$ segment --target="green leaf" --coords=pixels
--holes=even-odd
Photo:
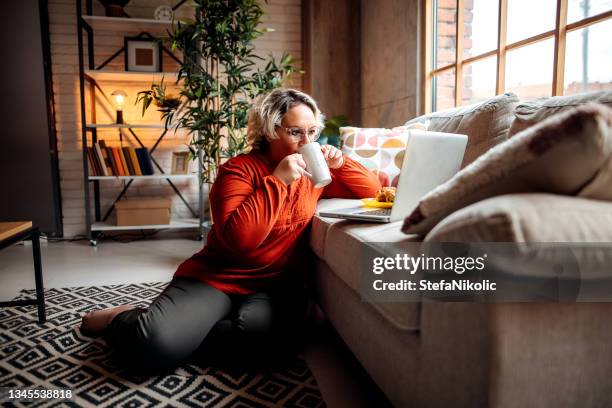
[[[178,98],[167,93],[163,78],[159,84],[153,84],[149,90],[138,93],[137,103],[141,104],[143,114],[154,101],[167,126],[171,123],[186,130],[190,136],[190,149],[193,158],[197,158],[197,151],[201,150],[204,157],[201,164],[205,181],[212,181],[217,169],[217,157],[229,158],[244,152],[248,147],[245,129],[252,100],[263,93],[281,85],[284,78],[297,71],[291,55],[284,53],[278,62],[271,55],[265,58],[255,53],[254,40],[274,29],[261,28],[262,8],[257,0],[195,0],[195,7],[197,12],[195,20],[188,22],[178,22],[169,32],[172,51],[183,54],[183,61],[179,67],[177,84],[180,88]],[[218,60],[218,73],[211,71],[210,64],[201,64],[201,61]]]

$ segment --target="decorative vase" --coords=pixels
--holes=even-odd
[[[124,17],[125,13],[123,8],[128,4],[130,0],[101,0],[101,2],[105,8],[105,12],[106,16],[111,17]]]

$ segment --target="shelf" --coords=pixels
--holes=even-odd
[[[194,181],[198,184],[197,204],[183,196],[180,190],[174,187],[174,196],[182,199],[189,212],[172,217],[169,224],[135,225],[118,226],[113,222],[95,222],[91,211],[85,211],[85,223],[87,227],[87,235],[91,245],[97,245],[96,235],[103,231],[124,231],[181,229],[198,231],[198,236],[202,239],[202,228],[201,209],[197,205],[202,205],[202,182],[198,174],[155,174],[142,176],[130,175],[118,176],[110,175],[86,176],[86,184],[92,182],[97,186],[105,181],[120,180],[122,182],[108,183],[109,191],[101,191],[97,187],[93,192],[93,204],[90,189],[85,187],[85,206],[94,205],[96,214],[101,220],[101,199],[116,191],[116,201],[120,199],[130,187],[140,180],[158,180],[164,184],[168,183],[174,186],[177,179],[192,185]],[[96,44],[108,45],[105,36],[133,37],[144,32],[158,39],[166,41],[169,33],[177,26],[179,20],[163,21],[145,18],[114,17],[83,15],[77,17],[80,37],[87,31],[89,41],[85,44],[79,40],[78,49],[79,57],[84,57],[87,53],[93,60],[106,55],[96,55]],[[96,97],[98,92],[105,94],[104,86],[111,86],[115,89],[120,89],[121,85],[147,88],[163,79],[169,89],[174,88],[178,78],[178,69],[174,72],[148,72],[124,71],[121,66],[107,66],[109,61],[122,62],[121,48],[102,64],[101,70],[85,69],[84,64],[79,64],[79,78],[87,83],[92,93],[80,92],[80,108],[87,111],[88,103],[94,105],[89,107],[93,112],[98,101]],[[157,147],[162,140],[178,129],[178,123],[170,124],[166,127],[165,122],[147,121],[143,118],[132,118],[136,123],[129,123],[116,124],[112,115],[98,124],[93,115],[90,124],[85,121],[82,131],[83,162],[84,174],[87,174],[88,159],[86,149],[97,133],[118,133],[132,141],[132,137],[142,145],[136,133],[157,134],[156,142],[146,140],[149,148]],[[114,209],[111,206],[103,217],[109,221],[108,217]],[[95,38],[97,34],[102,34],[99,42]],[[174,70],[175,66],[168,66],[165,70]]]
[[[156,175],[134,176],[89,176],[89,180],[115,180],[119,179],[123,180],[136,179],[189,179],[197,177],[197,174],[154,174]]]
[[[145,129],[163,129],[166,127],[162,124],[143,124],[133,123],[131,124],[87,124],[85,128],[91,129],[114,128],[125,128],[138,129],[136,128]]]
[[[160,82],[163,77],[165,85],[173,85],[176,81],[178,77],[178,72],[138,72],[116,71],[92,70],[84,70],[85,76],[93,79],[97,82],[142,82],[147,83]]]
[[[135,18],[117,17],[95,16],[83,15],[82,18],[95,30],[113,31],[120,32],[133,31],[148,32],[151,34],[165,34],[173,25],[172,21],[164,21],[151,19]]]
[[[95,223],[91,225],[91,231],[105,231],[134,230],[157,229],[194,229],[199,228],[198,219],[194,218],[187,218],[185,219],[172,219],[170,223],[171,224],[148,225],[120,226],[99,222]]]

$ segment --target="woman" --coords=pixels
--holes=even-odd
[[[380,185],[376,176],[358,163],[343,156],[339,150],[329,145],[320,147],[332,174],[332,183],[323,189],[315,187],[304,174],[305,164],[297,148],[317,139],[323,127],[323,116],[311,96],[292,89],[276,89],[257,102],[250,111],[247,133],[252,149],[249,153],[232,158],[222,165],[210,193],[210,199],[214,223],[203,249],[180,265],[171,282],[146,310],[128,305],[91,312],[83,318],[82,329],[92,332],[105,332],[111,344],[135,366],[148,371],[173,368],[194,354],[223,359],[232,357],[240,363],[249,357],[267,355],[266,351],[276,352],[300,330],[305,308],[302,266],[307,265],[307,228],[315,212],[317,200],[322,197],[360,198],[374,196]]]

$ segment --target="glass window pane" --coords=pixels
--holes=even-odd
[[[553,29],[555,28],[556,16],[556,0],[508,0],[507,23],[507,45]]]
[[[495,95],[496,85],[497,57],[491,57],[463,66],[463,84],[462,105],[467,105],[485,100]]]
[[[479,55],[497,48],[498,34],[498,18],[499,2],[488,0],[466,0],[464,4],[464,57],[467,58]]]
[[[435,26],[436,33],[435,36],[436,44],[435,68],[440,68],[455,63],[456,45],[456,18],[457,12],[455,0],[437,0],[435,7],[435,19],[436,17]]]
[[[568,5],[568,23],[572,23],[597,14],[612,10],[612,0],[569,0]]]
[[[564,94],[570,94],[607,89],[612,89],[612,42],[608,39],[612,38],[612,20],[608,20],[582,29],[569,32],[566,39],[566,54],[564,80]]]
[[[435,76],[432,80],[432,85],[434,92],[432,100],[433,102],[433,111],[438,111],[454,107],[455,105],[455,69],[453,68]]]
[[[516,94],[522,99],[533,99],[546,96],[551,96],[552,92],[552,86],[554,47],[554,38],[545,40],[526,46],[508,52],[506,58],[506,69],[505,84],[506,91],[512,92]]]

